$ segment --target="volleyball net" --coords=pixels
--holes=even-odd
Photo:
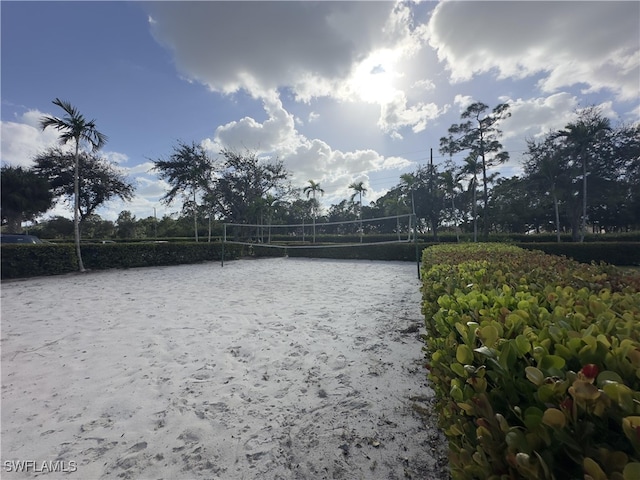
[[[293,249],[356,247],[389,243],[400,243],[413,241],[415,237],[415,223],[413,214],[401,215],[334,222],[314,222],[295,224],[261,224],[227,223],[223,224],[223,242],[229,244],[285,249]]]

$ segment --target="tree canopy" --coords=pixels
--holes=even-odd
[[[22,167],[2,166],[0,177],[1,181],[1,205],[2,225],[6,225],[7,232],[18,233],[22,231],[21,225],[23,221],[33,220],[38,215],[44,213],[52,206],[53,196],[49,189],[49,185],[46,180],[42,178],[32,171],[23,169]]]
[[[113,198],[128,200],[132,199],[135,190],[134,186],[126,177],[124,173],[104,158],[89,152],[79,152],[78,157],[79,185],[78,210],[81,223],[95,213],[97,209]],[[34,159],[33,172],[48,182],[54,198],[58,201],[66,202],[73,201],[75,188],[74,181],[75,155],[55,147],[38,154]]]

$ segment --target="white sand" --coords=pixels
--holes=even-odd
[[[416,265],[411,263],[278,258],[192,265],[94,272],[3,282],[1,294],[1,348],[2,392],[1,415],[1,478],[128,479],[344,479],[447,478],[444,437],[434,426],[435,418],[418,414],[431,411],[432,390],[428,387],[421,342],[415,328],[423,325]],[[14,472],[17,461],[34,461],[28,472]],[[44,473],[53,467],[73,471]]]

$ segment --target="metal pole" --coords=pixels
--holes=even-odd
[[[224,248],[226,240],[226,224],[223,224],[223,236],[221,250],[221,267],[224,267]]]
[[[417,219],[413,213],[414,223],[415,223],[414,230],[414,238],[415,252],[416,258],[417,272],[418,280],[421,280],[420,262],[419,247],[418,249],[417,238]]]

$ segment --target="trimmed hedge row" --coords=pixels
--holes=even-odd
[[[82,245],[84,266],[89,269],[126,268],[199,262],[220,259],[221,244],[217,242],[144,243],[140,242],[124,243],[87,243]],[[350,247],[302,248],[279,249],[259,246],[243,247],[229,244],[225,246],[225,258],[232,259],[245,255],[260,257],[288,256],[317,258],[416,261],[416,246],[419,255],[426,248],[435,244],[420,242],[417,245],[411,242],[361,246],[357,242]],[[2,278],[14,278],[68,273],[78,270],[73,243],[26,245],[2,244]],[[539,244],[522,244],[523,247],[565,255],[583,262],[602,261],[618,265],[640,265],[640,243],[625,243]]]
[[[250,255],[255,256],[276,257],[280,256],[322,258],[415,261],[416,257],[416,243],[395,243],[360,246],[357,242],[348,247],[325,247],[276,249],[272,247],[253,246],[248,251]],[[630,242],[602,242],[598,243],[529,243],[517,244],[522,248],[537,250],[556,255],[564,255],[582,263],[603,262],[615,265],[623,265],[627,266],[640,265],[640,243]],[[418,256],[424,249],[437,244],[431,243],[417,242]]]
[[[586,263],[597,262],[595,263],[604,262],[615,265],[624,265],[629,266],[636,265],[640,265],[640,242],[593,242],[589,243],[517,243],[522,248],[533,250],[539,250],[552,255],[562,255],[570,257],[579,262]]]
[[[453,479],[552,479],[569,478],[633,480],[640,478],[640,277],[612,267],[581,264],[569,259],[521,249],[515,246],[492,244],[470,244],[466,245],[430,247],[423,252],[423,310],[428,334],[425,339],[431,379],[436,393],[440,425],[449,439],[450,468]]]
[[[557,243],[557,237],[555,233],[526,234],[510,233],[490,233],[488,241],[491,243]],[[585,234],[584,241],[588,243],[595,242],[640,242],[640,231],[635,231],[631,232],[627,232],[600,234]],[[438,241],[441,243],[456,243],[459,236],[460,242],[467,243],[473,242],[473,233],[462,233],[457,236],[449,232],[438,233]],[[562,234],[560,237],[562,243],[574,243],[570,234]],[[419,235],[419,240],[430,241],[432,237],[425,235]]]
[[[83,262],[86,269],[132,268],[137,267],[172,265],[221,260],[221,243],[192,242],[190,243],[150,243],[86,244],[81,246]],[[77,261],[74,244],[46,244],[20,245],[4,244],[2,248],[1,277],[4,279],[63,274],[77,271]],[[225,245],[225,259],[238,259],[243,249],[234,245]]]

